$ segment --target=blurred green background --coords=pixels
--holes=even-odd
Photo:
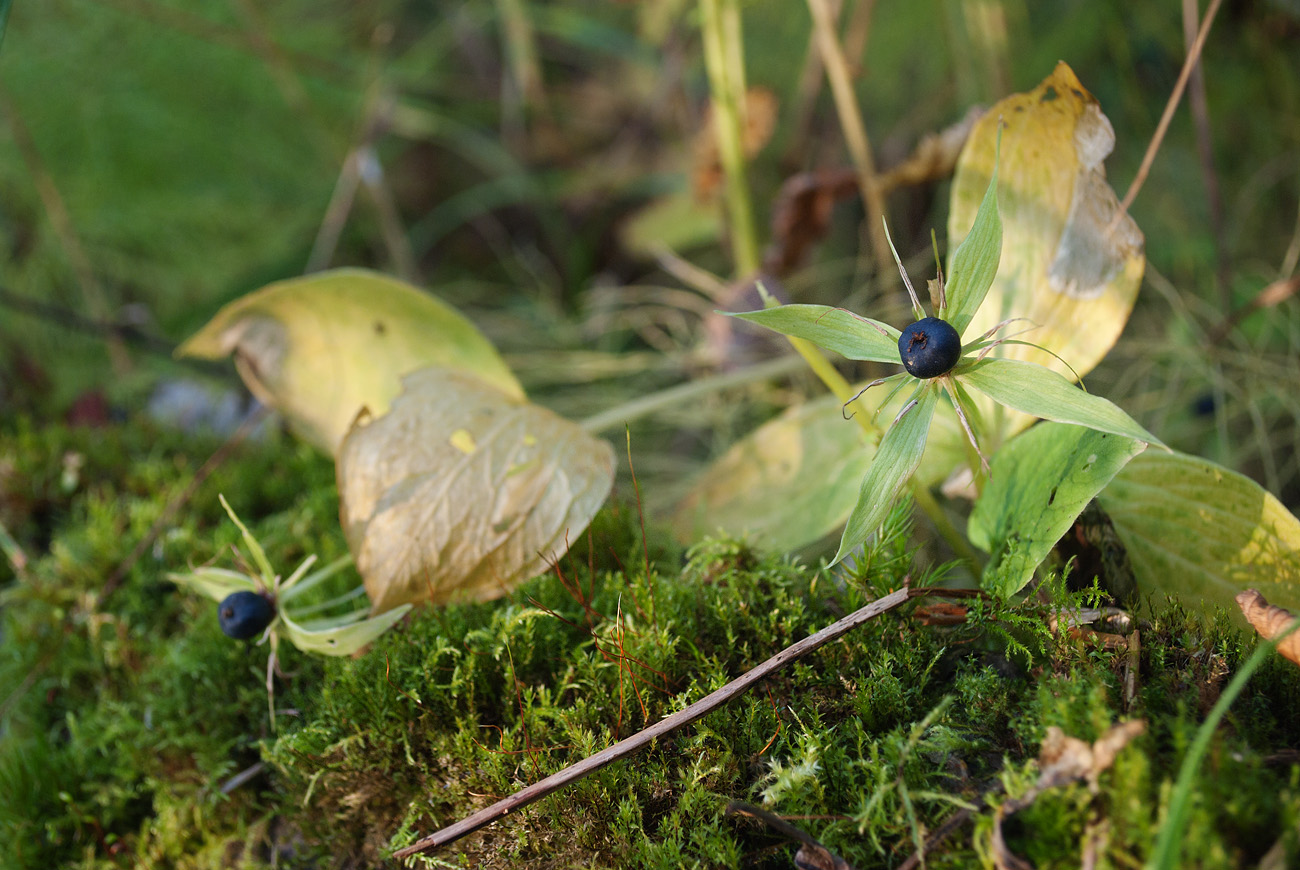
[[[695,5],[676,0],[623,3],[309,3],[296,0],[46,0],[14,5],[0,60],[0,410],[55,420],[92,395],[118,416],[138,413],[162,381],[190,373],[160,353],[200,327],[220,305],[269,281],[332,265],[364,265],[409,278],[464,309],[503,350],[534,397],[575,418],[740,360],[711,327],[714,301],[683,285],[629,238],[637,211],[665,193],[689,190],[698,172],[708,93]],[[1292,298],[1246,318],[1217,342],[1209,339],[1227,315],[1272,282],[1295,275],[1300,246],[1300,5],[1291,0],[1226,3],[1209,37],[1202,70],[1208,121],[1201,144],[1185,97],[1133,212],[1147,238],[1148,278],[1124,340],[1088,385],[1118,401],[1171,444],[1241,469],[1296,506],[1300,503],[1300,305]],[[1183,63],[1187,4],[1002,0],[858,1],[841,12],[846,43],[858,42],[856,89],[880,167],[900,162],[922,135],[954,123],[972,105],[1031,88],[1064,58],[1101,102],[1119,138],[1107,171],[1121,194],[1133,176]],[[773,137],[755,158],[749,179],[764,238],[779,183],[795,171],[848,164],[828,90],[808,71],[810,17],[803,3],[751,3],[742,5],[748,79],[776,95]],[[786,385],[735,390],[710,403],[662,413],[639,429],[647,473],[679,478],[794,396]],[[872,279],[859,245],[859,207],[839,206],[830,236],[785,284],[794,298],[840,304]],[[946,218],[946,181],[900,191],[889,202],[895,233],[919,253]],[[670,239],[691,262],[729,278],[725,238],[705,232]],[[130,326],[161,341],[121,345],[76,328],[78,318]],[[707,226],[721,214],[715,201],[694,213]]]

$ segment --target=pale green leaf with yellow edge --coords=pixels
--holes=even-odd
[[[1184,454],[1149,451],[1130,462],[1098,496],[1126,550],[1140,590],[1159,599],[1167,594],[1207,612],[1218,606],[1239,617],[1234,595],[1246,588],[1255,588],[1274,604],[1294,610],[1300,607],[1300,521],[1270,493],[1248,478],[1205,459]]]
[[[958,365],[953,374],[964,384],[980,392],[996,402],[1034,417],[1082,426],[1163,446],[1161,442],[1117,406],[1106,399],[1086,392],[1056,372],[1034,363],[1003,359],[987,359]]]
[[[1025,318],[1009,331],[1031,330],[1021,337],[1047,350],[1005,344],[993,354],[1038,363],[1074,378],[1054,353],[1083,377],[1106,355],[1124,328],[1136,298],[1145,263],[1143,234],[1126,214],[1111,231],[1109,225],[1118,211],[1118,202],[1107,181],[1102,161],[1114,149],[1115,135],[1099,104],[1065,63],[1060,63],[1052,74],[1031,91],[1007,97],[992,107],[976,125],[959,159],[951,193],[948,229],[950,246],[964,239],[993,175],[1001,125],[998,196],[1003,232],[1002,265],[984,302],[962,334],[968,341],[1010,318]],[[1029,419],[1013,421],[1018,428],[1029,424]],[[957,272],[955,254],[949,271]]]
[[[857,502],[849,518],[834,562],[839,562],[855,548],[864,543],[882,524],[899,493],[914,473],[922,458],[930,425],[938,400],[938,391],[927,383],[919,391],[914,405],[892,425],[881,440],[870,468],[861,483]]]
[[[844,309],[821,305],[803,304],[791,304],[749,312],[735,313],[729,315],[762,326],[785,335],[805,339],[821,347],[838,353],[850,359],[901,364],[898,343],[900,331],[886,324],[857,315]]]
[[[737,537],[746,536],[767,551],[786,552],[806,546],[841,528],[853,509],[861,481],[869,467],[876,448],[855,420],[845,420],[842,402],[830,394],[792,408],[735,443],[694,481],[689,491],[673,513],[672,526],[679,541],[689,543],[720,530]],[[884,391],[872,391],[866,398],[880,398]]]
[[[364,408],[376,416],[383,414],[401,390],[401,376],[430,365],[470,372],[510,396],[523,397],[523,390],[489,341],[459,312],[431,295],[399,280],[365,270],[341,269],[272,284],[224,306],[210,322],[178,348],[177,354],[214,359],[231,354],[246,385],[262,402],[279,410],[306,440],[334,455],[354,418]]]
[[[576,541],[609,493],[614,475],[613,448],[548,410],[500,391],[466,372],[426,368],[403,378],[403,389],[386,416],[359,418],[340,447],[336,468],[344,533],[377,614],[405,602],[491,599],[544,571]]]
[[[1143,441],[1060,423],[1041,423],[1015,437],[995,454],[985,488],[975,503],[966,528],[971,543],[992,555],[984,571],[983,589],[1005,597],[1020,591],[1086,506],[1129,461],[1147,447]]]
[[[338,623],[332,627],[320,628],[313,630],[296,622],[285,612],[280,613],[281,624],[280,633],[302,651],[333,656],[344,656],[351,655],[377,638],[391,627],[411,610],[412,605],[405,604],[361,621],[356,621],[356,614],[350,614],[321,622],[323,624]]]

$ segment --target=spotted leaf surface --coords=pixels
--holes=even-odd
[[[556,414],[503,392],[464,372],[430,367],[407,376],[388,415],[359,419],[345,438],[338,454],[337,472],[344,532],[377,614],[405,602],[491,599],[541,572],[580,535],[609,493],[614,473],[612,448]]]

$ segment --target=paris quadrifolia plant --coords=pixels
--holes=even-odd
[[[985,473],[989,466],[980,445],[981,415],[972,393],[981,394],[993,402],[1034,417],[1085,427],[1164,447],[1162,443],[1112,402],[1091,394],[1052,369],[1033,363],[990,355],[1001,343],[1028,344],[1011,336],[997,336],[1014,322],[1009,320],[980,335],[964,336],[996,276],[1001,255],[1002,227],[997,204],[997,173],[995,169],[969,234],[952,255],[946,284],[942,274],[928,284],[932,314],[927,316],[895,250],[894,257],[911,298],[915,322],[901,331],[887,324],[840,308],[808,304],[784,305],[733,315],[791,337],[801,338],[854,360],[902,364],[904,371],[868,384],[864,390],[892,384],[891,398],[905,389],[911,392],[881,441],[861,487],[834,561],[840,562],[880,526],[898,495],[918,468],[938,404],[946,394]]]
[[[271,724],[274,729],[274,676],[277,671],[279,643],[282,637],[304,652],[335,656],[351,655],[370,643],[403,617],[413,606],[407,603],[369,618],[369,608],[357,604],[365,601],[365,589],[360,585],[341,595],[311,604],[303,604],[304,595],[352,564],[351,556],[345,556],[309,574],[317,556],[310,555],[285,579],[273,570],[264,549],[223,497],[219,496],[222,506],[239,529],[252,563],[235,547],[241,571],[202,565],[185,574],[171,573],[168,579],[217,601],[217,617],[223,632],[233,639],[269,643],[266,678]]]

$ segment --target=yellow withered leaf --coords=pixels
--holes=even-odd
[[[522,399],[523,390],[489,341],[459,312],[431,295],[401,281],[363,269],[340,269],[271,284],[223,307],[212,320],[178,349],[177,354],[214,359],[233,354],[241,377],[260,401],[280,411],[306,440],[334,455],[353,420],[364,407],[375,417],[383,414],[400,391],[402,375],[432,365],[466,370],[511,396]]]
[[[376,614],[406,602],[491,599],[545,570],[576,540],[609,494],[614,472],[612,447],[550,411],[505,393],[462,371],[429,368],[407,375],[389,413],[376,419],[363,415],[346,435],[338,453],[337,472],[343,529]]]
[[[1025,318],[1000,334],[1030,330],[1020,337],[1060,356],[1079,377],[1090,371],[1115,343],[1132,311],[1144,269],[1144,236],[1127,214],[1110,228],[1119,203],[1107,180],[1102,162],[1114,147],[1115,135],[1097,100],[1082,86],[1069,66],[1063,62],[1032,91],[1003,98],[977,123],[959,161],[952,192],[949,221],[949,250],[954,250],[969,230],[993,171],[999,123],[1003,123],[998,198],[1003,227],[1002,265],[985,301],[963,337],[966,342],[1010,318]],[[1039,363],[1072,378],[1070,369],[1046,351],[1020,345],[1002,345],[994,354]]]

